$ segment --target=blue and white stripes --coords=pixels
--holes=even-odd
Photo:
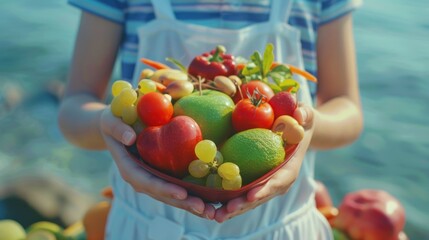
[[[238,29],[254,23],[269,21],[270,4],[270,0],[171,0],[175,16],[178,20],[191,23],[217,28],[221,28]],[[138,45],[137,28],[155,17],[150,0],[68,0],[71,4],[89,12],[124,25],[124,39],[121,46],[121,54],[122,78],[128,80],[132,79],[135,64],[137,60]],[[304,58],[304,63],[306,70],[317,76],[316,48],[317,30],[320,25],[336,19],[353,10],[361,4],[361,0],[294,0],[293,6],[289,20],[289,24],[300,30],[301,34],[301,41]],[[309,86],[314,90],[316,86]]]

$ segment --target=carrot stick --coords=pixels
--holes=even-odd
[[[109,187],[106,187],[102,190],[101,195],[107,198],[112,199],[113,197],[113,192],[112,187],[108,186]]]
[[[306,71],[300,69],[296,67],[291,65],[287,65],[291,71],[292,73],[300,75],[308,80],[312,81],[316,83],[317,83],[317,78],[313,75]]]
[[[170,67],[160,62],[159,62],[145,58],[141,58],[140,61],[145,64],[157,70],[162,69],[170,69]]]
[[[236,68],[237,72],[241,71],[245,66],[245,64],[243,63],[238,63],[237,65],[236,63]]]
[[[292,73],[300,75],[308,80],[312,81],[316,83],[317,83],[317,78],[315,76],[308,72],[304,70],[302,70],[292,65],[286,64],[285,64],[291,71]],[[272,69],[277,66],[281,64],[274,61],[271,66],[271,70]]]
[[[166,88],[166,86],[158,82],[155,82],[157,90],[162,93]]]

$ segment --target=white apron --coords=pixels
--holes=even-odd
[[[292,239],[296,240],[333,239],[328,223],[315,208],[314,197],[314,152],[309,152],[304,161],[298,178],[289,192],[285,195],[277,197],[251,211],[231,219],[221,224],[214,221],[200,218],[186,211],[167,205],[143,194],[137,193],[122,179],[116,166],[112,166],[112,185],[115,196],[109,217],[106,232],[107,239],[116,240],[141,239],[154,239],[165,240],[188,239]],[[164,62],[166,57],[174,57],[186,65],[190,63],[193,57],[213,49],[218,45],[225,45],[227,52],[237,56],[248,57],[256,50],[262,53],[267,43],[273,43],[275,47],[274,53],[277,61],[294,65],[303,68],[299,31],[287,24],[293,0],[272,0],[270,18],[267,22],[255,24],[236,30],[213,28],[181,22],[175,19],[170,2],[166,0],[152,1],[156,19],[144,25],[138,30],[139,38],[139,56],[159,61]],[[309,89],[306,81],[296,76],[301,86],[298,100],[312,105]],[[134,86],[144,66],[138,62],[134,75]]]

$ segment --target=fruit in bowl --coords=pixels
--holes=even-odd
[[[244,63],[236,63],[233,55],[227,55],[224,47],[218,47],[209,53],[198,56],[186,67],[178,61],[171,58],[166,59],[179,67],[175,70],[164,64],[145,59],[141,61],[154,69],[143,69],[137,88],[124,81],[116,81],[112,86],[113,99],[111,105],[112,113],[134,128],[138,135],[136,143],[128,149],[133,159],[145,170],[165,180],[186,188],[190,193],[208,202],[224,202],[244,194],[252,188],[264,183],[292,157],[304,135],[304,129],[293,117],[293,112],[298,104],[295,95],[300,85],[292,78],[294,73],[289,66],[274,63],[273,46],[268,44],[262,57],[257,51]]]

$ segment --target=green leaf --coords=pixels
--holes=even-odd
[[[263,72],[263,64],[260,53],[256,51],[251,55],[251,57],[250,58],[253,63],[259,68],[260,74],[264,77],[262,70]]]
[[[284,91],[290,91],[292,93],[296,93],[299,89],[300,85],[299,84],[296,80],[292,79],[286,79],[278,86]]]
[[[178,60],[171,57],[167,57],[166,60],[174,64],[183,72],[187,74],[187,68]]]
[[[279,86],[273,83],[267,82],[268,86],[272,87],[271,88],[274,92],[275,93],[281,92],[282,90]]]
[[[272,79],[277,85],[279,85],[284,81],[284,77],[279,73],[270,72],[267,77]]]
[[[280,64],[282,65],[279,65],[273,68],[270,72],[280,73],[286,78],[290,78],[292,77],[292,73],[288,67],[284,65]]]
[[[274,60],[274,55],[273,51],[274,47],[273,44],[269,43],[270,44],[267,44],[265,49],[263,58],[262,63],[262,75],[265,77],[270,70],[272,64]]]
[[[246,65],[243,69],[241,73],[242,74],[245,76],[249,76],[260,72],[260,70],[258,66],[254,66],[256,65],[252,63],[250,63]]]

